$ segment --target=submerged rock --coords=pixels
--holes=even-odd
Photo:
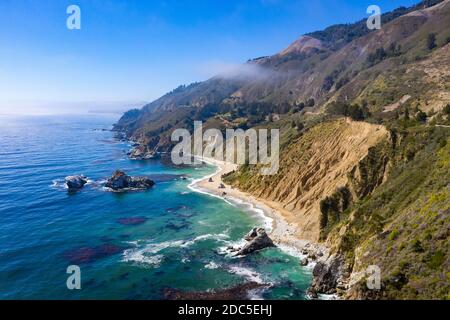
[[[150,188],[154,186],[155,182],[146,177],[133,177],[129,176],[122,171],[118,170],[113,175],[107,182],[105,186],[115,191],[119,191],[131,189],[145,190]]]
[[[262,290],[266,289],[270,287],[270,285],[253,282],[249,282],[235,286],[231,288],[220,290],[215,291],[195,292],[185,292],[178,290],[170,288],[165,288],[163,293],[165,299],[170,300],[248,300],[251,291],[258,290]]]
[[[149,218],[142,217],[133,217],[129,218],[121,218],[117,219],[117,221],[119,224],[126,225],[132,225],[130,226],[139,225],[144,223],[149,220],[147,219]]]
[[[273,242],[266,233],[265,229],[261,228],[254,228],[250,233],[246,235],[245,239],[247,242],[237,253],[238,256],[243,255],[247,255],[252,253],[266,248],[275,246]]]
[[[87,184],[88,181],[87,180],[84,176],[80,175],[75,175],[77,176],[69,176],[65,178],[65,183],[69,190],[78,190],[83,188],[85,184]]]

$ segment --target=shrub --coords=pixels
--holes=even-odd
[[[345,76],[339,80],[336,84],[336,90],[338,90],[344,86],[351,81],[350,80],[347,76]]]
[[[367,58],[367,62],[371,65],[374,65],[384,60],[387,56],[387,54],[383,47],[379,48],[373,53],[370,53]]]
[[[420,110],[419,110],[416,115],[416,120],[420,122],[426,122],[427,118],[427,114],[424,112]]]
[[[427,47],[430,51],[436,48],[437,47],[436,40],[436,34],[434,33],[430,33],[427,38]]]
[[[428,266],[432,269],[437,269],[442,265],[445,260],[445,255],[442,251],[438,251],[433,254],[432,254],[428,263]]]
[[[324,80],[324,82],[322,86],[323,90],[328,91],[332,88],[334,84],[334,80],[333,77],[329,76],[327,76]]]
[[[312,98],[311,98],[307,100],[306,105],[309,107],[314,107],[315,105],[315,100]]]
[[[422,243],[418,240],[416,239],[412,241],[411,246],[412,250],[417,253],[423,252],[424,250],[422,246]]]
[[[450,104],[447,104],[444,108],[443,110],[444,114],[449,115],[450,115]]]
[[[336,115],[340,115],[344,116],[349,117],[356,121],[361,121],[371,116],[370,115],[370,114],[367,108],[368,107],[361,107],[359,104],[351,105],[341,102],[337,102],[328,106],[327,111],[328,114]]]
[[[399,231],[396,229],[392,231],[389,236],[389,240],[392,241],[396,240],[399,234]]]

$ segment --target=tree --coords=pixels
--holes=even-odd
[[[306,105],[309,107],[314,107],[315,105],[315,100],[312,98],[311,98],[307,100]]]
[[[322,86],[323,90],[328,91],[332,88],[334,84],[334,80],[332,76],[328,75],[330,76],[327,76],[324,80],[324,82]]]
[[[383,47],[379,48],[373,53],[370,53],[367,58],[367,62],[371,65],[375,65],[379,63],[385,59],[388,56],[386,52]]]
[[[416,115],[416,120],[420,122],[426,122],[427,118],[427,114],[424,112],[420,110],[419,110]]]
[[[362,109],[359,105],[355,104],[357,105],[350,105],[348,108],[347,115],[356,121],[360,121],[364,119],[364,114]]]
[[[338,90],[351,81],[350,80],[347,76],[345,76],[339,80],[336,84],[336,90]]]
[[[298,102],[297,101],[296,106],[300,111],[304,109],[305,107],[305,103],[303,102]]]
[[[447,104],[444,108],[443,112],[445,113],[443,114],[450,115],[450,104]]]
[[[436,48],[437,47],[436,40],[436,35],[435,33],[431,33],[428,35],[427,42],[427,47],[430,51]]]
[[[397,44],[398,43],[394,42],[390,44],[387,50],[386,54],[388,57],[392,57],[399,56],[401,53],[401,45],[397,45]]]

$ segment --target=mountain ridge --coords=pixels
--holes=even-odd
[[[251,60],[243,65],[241,74],[229,78],[218,75],[204,82],[181,87],[144,106],[139,113],[135,112],[132,120],[127,114],[127,118],[119,120],[115,127],[118,131],[123,129],[136,138],[144,132],[146,124],[160,120],[163,113],[176,109],[193,108],[200,109],[210,105],[224,105],[230,109],[239,104],[258,103],[280,106],[286,104],[292,108],[314,98],[315,106],[322,106],[334,100],[354,99],[363,88],[348,84],[367,70],[375,66],[365,67],[367,57],[381,47],[397,42],[405,48],[412,47],[411,42],[415,42],[414,35],[421,28],[430,24],[428,17],[421,15],[411,15],[413,9],[437,3],[448,8],[448,1],[435,1],[425,1],[411,8],[398,9],[383,15],[386,22],[381,30],[373,32],[366,31],[361,35],[357,32],[351,37],[345,40],[346,44],[333,49],[338,42],[326,43],[319,39],[314,39],[311,35],[326,39],[325,31],[306,34],[295,41],[289,47],[274,55]],[[358,30],[362,22],[349,25],[339,25],[328,28],[335,32],[335,28],[352,26]],[[174,127],[174,123],[163,123],[158,129],[167,125]]]

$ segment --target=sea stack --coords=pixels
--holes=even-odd
[[[136,190],[145,190],[149,189],[154,186],[155,182],[147,177],[132,177],[128,175],[124,172],[118,169],[113,175],[107,182],[105,186],[115,191]]]
[[[273,242],[269,237],[266,232],[264,228],[253,228],[248,235],[244,238],[247,242],[242,248],[240,248],[236,255],[240,256],[247,255],[252,253],[266,248],[275,246]]]
[[[75,175],[77,176],[69,176],[65,178],[65,182],[68,189],[71,190],[78,190],[82,189],[87,182],[88,182],[86,178],[84,176],[80,175]]]

